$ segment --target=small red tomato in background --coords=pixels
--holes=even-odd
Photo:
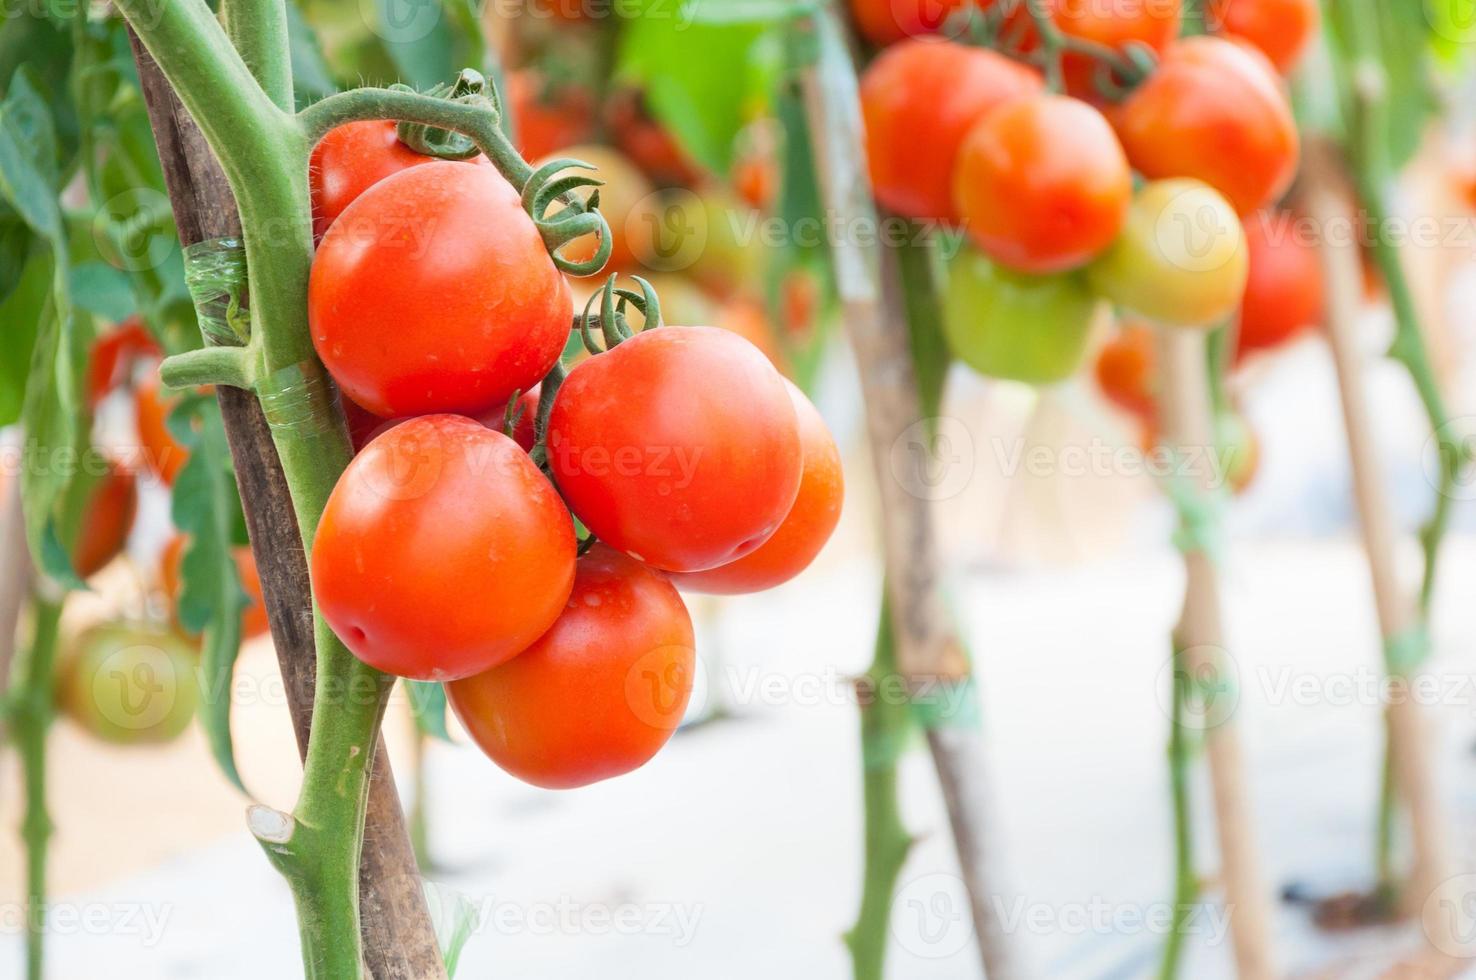
[[[887,49],[868,66],[861,79],[860,95],[867,135],[867,159],[876,199],[886,208],[908,218],[956,221],[952,177],[960,148],[969,130],[987,111],[1012,98],[1038,91],[1043,85],[1037,72],[993,51],[936,40],[908,40]]]
[[[574,585],[566,606],[551,628],[525,651],[502,665],[447,685],[448,700],[472,739],[503,770],[531,784],[550,789],[574,788],[630,772],[654,756],[680,724],[692,690],[695,666],[695,642],[690,618],[675,588],[664,576],[607,547],[598,544],[578,560]]]
[[[737,560],[760,546],[779,527],[797,497],[801,473],[798,421],[782,377],[754,346],[733,333],[712,327],[662,327],[648,330],[574,367],[560,388],[549,418],[548,449],[552,472],[572,510],[603,542],[665,571],[699,571]]]
[[[1244,223],[1249,258],[1248,275],[1240,309],[1236,356],[1237,360],[1254,351],[1276,348],[1286,343],[1304,329],[1321,324],[1324,310],[1324,288],[1320,258],[1317,249],[1299,236],[1293,218],[1285,212],[1268,212],[1249,217]]]
[[[681,589],[712,594],[731,594],[755,592],[775,587],[799,575],[818,555],[833,532],[841,515],[844,485],[840,451],[818,411],[794,384],[786,382],[798,418],[803,463],[800,489],[792,507],[777,531],[755,551],[732,563],[702,572],[672,575],[672,579]]]
[[[1095,371],[1098,384],[1105,397],[1115,405],[1144,420],[1152,420],[1157,412],[1156,393],[1157,353],[1153,329],[1145,324],[1130,323],[1123,326],[1099,351]]]
[[[376,184],[354,201],[324,237],[313,262],[309,288],[309,318],[314,347],[344,394],[368,411],[385,418],[448,411],[477,415],[505,403],[510,394],[538,382],[562,353],[570,328],[570,299],[566,282],[547,254],[540,233],[521,206],[517,192],[492,166],[439,161],[408,169]]]
[[[145,374],[135,390],[135,420],[145,466],[166,484],[171,485],[189,458],[189,451],[177,441],[169,431],[165,422],[179,399],[167,395],[163,392],[156,370]]]
[[[135,360],[160,357],[161,352],[140,317],[133,316],[97,336],[91,344],[86,381],[86,390],[89,407],[94,408],[119,385],[125,381]]]
[[[626,89],[612,96],[607,111],[608,127],[616,146],[652,181],[660,185],[696,186],[703,178],[702,171],[681,146],[670,131],[652,116],[646,106],[643,94],[636,90]]]
[[[906,39],[933,33],[939,30],[951,14],[965,6],[968,0],[851,0],[851,9],[857,27],[868,40],[877,45],[888,45]]]
[[[137,487],[134,472],[114,461],[109,461],[106,472],[91,490],[71,551],[74,570],[79,577],[85,579],[103,568],[123,550],[132,527],[137,510]]]
[[[330,130],[311,152],[309,175],[313,214],[314,237],[319,240],[347,206],[380,180],[411,167],[430,162],[436,159],[416,152],[397,139],[397,123],[387,120],[372,120],[347,123]]]
[[[1216,37],[1188,37],[1171,45],[1157,69],[1121,104],[1114,118],[1130,163],[1147,178],[1192,177],[1219,190],[1242,216],[1270,203],[1285,191],[1296,173],[1299,157],[1299,139],[1288,100],[1270,63],[1259,52],[1243,44]]]
[[[243,590],[249,601],[242,614],[242,640],[249,639],[266,634],[270,628],[254,554],[248,545],[232,546],[231,552]],[[178,624],[178,606],[182,585],[181,569],[187,537],[178,533],[166,545],[160,557],[160,580],[165,593],[170,598],[175,620]]]
[[[1292,70],[1317,34],[1320,26],[1320,10],[1317,0],[1210,0],[1206,14],[1206,23],[1211,30],[1244,40],[1260,50],[1284,76]]]
[[[1066,36],[1121,52],[1132,44],[1145,45],[1160,56],[1179,35],[1182,13],[1181,0],[1044,0],[1056,27]],[[1069,51],[1062,56],[1062,67],[1068,93],[1081,98],[1094,98],[1097,93],[1096,78],[1099,62],[1086,54]],[[1038,35],[1023,2],[1004,33],[1018,27],[1023,37],[1022,50],[1029,53],[1039,46]]]
[[[557,84],[535,69],[525,68],[509,73],[505,87],[508,109],[515,123],[516,149],[526,159],[539,159],[563,147],[582,142],[591,135],[595,123],[593,101],[587,91],[575,85]]]
[[[953,178],[955,206],[966,230],[984,253],[1015,271],[1039,274],[1065,271],[1083,265],[1113,242],[1127,216],[1133,184],[1127,160],[1112,128],[1097,110],[1076,99],[1042,93],[1013,100],[988,112],[971,128],[959,152]]]
[[[324,618],[355,655],[377,669],[415,679],[445,681],[483,671],[520,653],[553,623],[568,597],[573,578],[576,546],[572,522],[557,493],[523,450],[510,439],[472,419],[450,415],[431,415],[401,422],[379,436],[352,460],[328,499],[312,549],[311,571],[315,595]]]

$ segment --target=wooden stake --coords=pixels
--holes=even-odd
[[[1232,717],[1210,719],[1203,733],[1212,788],[1226,907],[1230,914],[1235,959],[1239,980],[1270,980],[1275,976],[1270,937],[1270,900],[1262,879],[1252,828],[1240,741]],[[1203,495],[1215,490],[1209,452],[1215,446],[1207,373],[1205,334],[1192,329],[1162,328],[1159,339],[1162,370],[1161,425],[1166,444],[1185,450],[1180,465],[1192,468],[1193,487]],[[1226,678],[1225,645],[1218,569],[1213,555],[1200,548],[1185,549],[1186,593],[1181,619],[1173,634],[1176,649],[1183,652],[1192,678]]]
[[[316,664],[310,586],[305,554],[292,503],[267,423],[254,393],[220,385],[217,392],[290,711],[300,753],[306,752],[314,694]],[[360,915],[365,961],[373,980],[426,980],[446,975],[387,755],[381,737],[375,752],[360,864]],[[182,245],[211,238],[241,235],[233,194],[204,138],[153,59],[130,30],[131,42]]]
[[[9,687],[11,668],[16,648],[19,617],[30,588],[31,564],[25,538],[18,477],[12,478],[0,490],[0,701]]]
[[[1413,594],[1399,579],[1396,560],[1397,532],[1383,480],[1380,453],[1372,435],[1358,335],[1361,283],[1360,260],[1352,244],[1324,233],[1320,244],[1327,300],[1327,333],[1337,374],[1362,537],[1368,560],[1382,642],[1388,645],[1421,626]],[[1436,914],[1425,916],[1426,935],[1435,946],[1449,953],[1456,934],[1451,911],[1461,907],[1459,900],[1446,907],[1441,892],[1449,885],[1450,869],[1446,831],[1440,810],[1424,714],[1411,695],[1409,676],[1389,677],[1388,734],[1399,790],[1408,809],[1414,860],[1400,898],[1404,912],[1417,916],[1427,909]],[[1337,185],[1330,149],[1314,146],[1308,148],[1303,199],[1316,228],[1356,228],[1346,198]]]

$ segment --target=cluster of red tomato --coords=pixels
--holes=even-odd
[[[755,346],[733,333],[711,327],[646,325],[573,365],[546,407],[540,383],[560,362],[576,318],[569,288],[512,185],[483,157],[462,163],[419,156],[399,143],[389,123],[361,123],[331,132],[314,153],[312,180],[320,240],[309,281],[309,319],[315,347],[368,437],[338,482],[321,517],[311,557],[315,599],[334,631],[366,663],[399,676],[447,682],[448,698],[473,739],[502,769],[539,786],[571,788],[628,771],[652,757],[680,723],[695,678],[692,624],[677,589],[734,594],[769,588],[798,574],[816,556],[838,521],[843,487],[838,452],[818,413]],[[581,549],[570,512],[600,543]]]
[[[1314,254],[1269,207],[1287,190],[1299,162],[1298,136],[1279,72],[1291,68],[1318,28],[1316,0],[1215,0],[1206,11],[1206,22],[1219,36],[1181,36],[1183,13],[1180,0],[1049,0],[1041,10],[1062,38],[1061,92],[1049,91],[1037,64],[1043,47],[1038,24],[1023,1],[1005,8],[1006,0],[955,0],[941,4],[901,0],[853,0],[854,19],[868,39],[887,46],[865,71],[861,91],[872,180],[880,203],[900,215],[961,228],[969,243],[950,261],[942,327],[956,355],[983,374],[1038,384],[1072,376],[1085,355],[1104,298],[1132,320],[1208,329],[1226,322],[1241,308],[1239,353],[1275,346],[1320,316],[1320,283]],[[1128,325],[1107,345],[1098,372],[1110,399],[1150,421],[1153,410],[1150,332]],[[996,50],[928,35],[962,22],[965,8],[1002,15]],[[1100,83],[1127,62],[1139,63],[1144,76],[1122,93],[1108,93]]]

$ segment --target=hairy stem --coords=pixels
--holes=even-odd
[[[43,973],[47,863],[47,853],[54,828],[47,809],[46,750],[48,733],[54,716],[55,662],[62,602],[37,599],[34,608],[34,630],[30,645],[16,663],[11,705],[13,738],[20,756],[23,772],[25,807],[21,828],[27,867],[26,963],[28,980],[41,980]]]

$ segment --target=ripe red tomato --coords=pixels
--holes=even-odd
[[[1250,43],[1266,55],[1283,76],[1292,70],[1318,32],[1320,25],[1320,10],[1317,0],[1211,0],[1205,17],[1212,29]]]
[[[798,496],[778,530],[756,550],[737,561],[705,571],[670,576],[684,590],[714,594],[735,594],[762,591],[791,580],[807,568],[826,544],[840,519],[844,490],[841,455],[819,412],[794,384],[786,383],[799,423],[802,458],[802,475]]]
[[[109,460],[107,471],[92,489],[71,550],[74,570],[79,577],[87,578],[104,567],[123,550],[134,521],[137,509],[137,487],[134,472],[116,462]]]
[[[531,452],[535,444],[535,422],[539,406],[541,385],[536,385],[518,397],[517,417],[510,435],[513,440],[526,452]],[[505,421],[506,415],[504,411],[491,426],[500,431]]]
[[[232,546],[231,552],[243,590],[249,602],[242,613],[241,628],[243,641],[269,632],[269,623],[254,554],[247,545]],[[178,604],[182,587],[181,566],[187,537],[178,533],[166,545],[160,557],[160,581],[166,595],[170,598],[174,613],[174,620],[178,624]]]
[[[327,231],[313,261],[309,289],[309,321],[316,350],[344,394],[373,414],[389,417],[444,411],[478,414],[505,403],[513,391],[535,385],[560,357],[571,327],[571,302],[566,282],[549,257],[537,228],[522,208],[516,190],[491,166],[438,160],[389,177],[364,192]]]
[[[97,336],[91,344],[86,381],[86,393],[89,407],[93,408],[126,379],[135,360],[159,356],[161,352],[139,316],[132,316]]]
[[[525,68],[509,73],[505,87],[508,111],[515,123],[517,151],[526,159],[537,159],[547,156],[560,148],[581,142],[590,136],[594,127],[594,107],[587,91],[575,85],[557,85],[537,69]]]
[[[1153,329],[1145,324],[1129,323],[1107,342],[1099,351],[1095,372],[1099,387],[1108,401],[1144,420],[1152,421],[1156,415],[1157,353]]]
[[[145,375],[135,390],[135,419],[144,465],[166,484],[170,486],[189,458],[189,451],[176,440],[168,430],[166,421],[178,398],[164,395],[156,371],[149,371]]]
[[[371,120],[346,123],[329,131],[310,153],[309,176],[312,202],[314,237],[319,240],[341,213],[366,190],[388,176],[435,159],[412,150],[398,139],[396,122],[386,120]]]
[[[578,560],[574,585],[566,606],[550,629],[517,657],[487,671],[446,685],[449,702],[474,741],[500,768],[531,784],[550,789],[574,788],[630,772],[651,759],[679,726],[693,688],[696,644],[690,618],[676,590],[664,576],[601,544]]]
[[[1055,25],[1066,36],[1122,52],[1131,44],[1144,45],[1161,55],[1179,34],[1182,15],[1182,0],[1044,0]],[[1099,62],[1086,54],[1068,51],[1062,57],[1062,68],[1068,94],[1092,100],[1098,96],[1096,80]],[[1039,47],[1039,39],[1032,20],[1023,3],[1004,30],[1006,34],[1018,29],[1022,38],[1021,50],[1028,53]]]
[[[1036,274],[1066,271],[1089,261],[1114,241],[1126,218],[1132,193],[1132,178],[1127,160],[1112,128],[1097,110],[1076,99],[1043,93],[1015,99],[988,112],[970,130],[959,151],[953,178],[955,207],[971,237],[987,255],[1014,270]]]
[[[1249,217],[1244,223],[1249,259],[1247,281],[1241,302],[1236,360],[1254,351],[1271,349],[1284,344],[1305,328],[1321,324],[1324,307],[1324,288],[1320,258],[1316,248],[1298,235],[1291,216],[1284,212],[1267,212]]]
[[[402,422],[375,438],[345,469],[325,508],[310,557],[314,593],[323,615],[340,639],[364,662],[385,672],[425,680],[448,681],[483,671],[520,653],[551,625],[567,600],[574,576],[575,541],[572,523],[556,492],[526,454],[512,440],[472,419],[451,415],[431,415]]]
[[[953,175],[959,151],[970,128],[990,109],[1014,97],[1038,91],[1043,85],[1037,72],[995,52],[934,39],[906,40],[884,51],[865,69],[859,89],[868,142],[866,155],[876,198],[888,210],[910,218],[955,221]]]
[[[801,473],[799,425],[782,377],[753,345],[731,332],[711,327],[663,327],[642,332],[613,349],[576,365],[560,388],[549,419],[548,448],[553,474],[572,510],[598,538],[639,560],[668,571],[699,571],[734,561],[759,547],[780,525],[796,499]]]
[[[1188,37],[1171,45],[1158,69],[1119,107],[1116,120],[1121,141],[1133,166],[1147,178],[1190,177],[1202,180],[1221,192],[1242,216],[1271,202],[1285,191],[1295,174],[1299,157],[1299,140],[1288,100],[1268,60],[1251,47],[1217,37]]]
[[[851,8],[858,30],[875,45],[889,45],[907,38],[917,37],[937,32],[951,14],[964,7],[968,0],[851,0]],[[987,6],[987,2],[979,2],[977,6]]]
[[[192,719],[200,694],[195,672],[195,657],[186,640],[167,630],[114,622],[89,628],[65,644],[59,676],[58,700],[65,713],[84,730],[103,741],[122,745],[169,742],[181,734]]]

